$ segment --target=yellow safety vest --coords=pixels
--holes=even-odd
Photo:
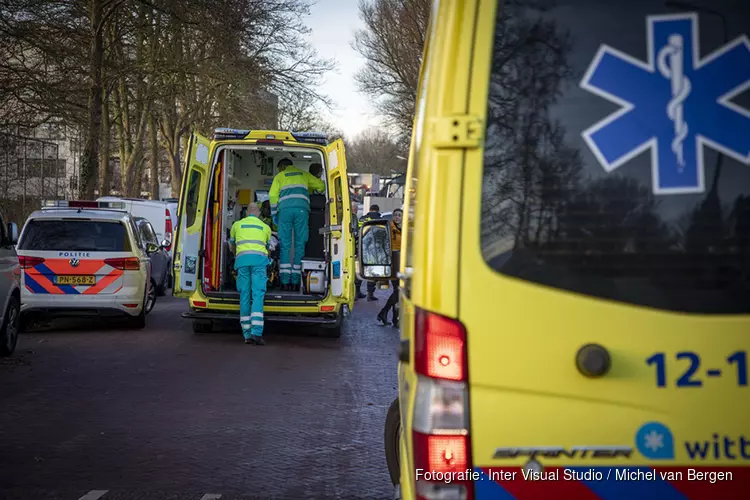
[[[235,244],[236,248],[236,258],[245,255],[268,255],[267,245],[271,236],[271,229],[261,220],[254,216],[249,216],[233,224],[230,233],[230,242]]]

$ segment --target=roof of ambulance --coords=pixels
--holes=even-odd
[[[56,208],[45,209],[35,211],[29,216],[29,220],[35,219],[36,220],[58,220],[63,218],[68,219],[75,218],[108,221],[113,221],[126,222],[130,216],[129,213],[123,210],[108,209],[91,209],[70,207]]]

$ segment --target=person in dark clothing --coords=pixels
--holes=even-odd
[[[309,169],[309,173],[315,177],[318,178],[322,178],[323,169],[321,164],[319,163],[314,163],[310,165]]]
[[[399,294],[399,279],[391,280],[392,292],[384,306],[378,314],[377,319],[385,325],[388,325],[388,313],[391,308],[393,309],[393,326],[398,328],[399,320],[398,310]],[[398,267],[400,263],[395,260],[400,257],[402,226],[402,209],[395,209],[392,214],[392,220],[390,225],[391,239],[391,250],[393,253],[393,265]]]
[[[361,228],[364,223],[371,220],[375,220],[383,218],[380,212],[379,206],[375,204],[370,207],[370,211],[359,220],[358,227]],[[373,281],[367,281],[367,294],[366,296],[368,301],[376,301],[379,299],[373,295],[376,289],[376,283]],[[361,290],[362,280],[355,279],[355,283],[357,292],[355,298],[358,299],[366,297]]]

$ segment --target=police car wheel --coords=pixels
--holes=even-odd
[[[138,329],[144,329],[146,325],[146,316],[147,312],[146,309],[147,295],[144,294],[143,305],[140,313],[136,316],[129,316],[126,322],[128,327]]]
[[[158,288],[155,281],[152,278],[151,284],[147,293],[144,306],[146,314],[151,312],[155,304],[157,297],[158,292]]]
[[[14,296],[9,299],[8,306],[1,324],[0,325],[0,356],[4,357],[12,355],[16,348],[20,326],[20,308],[18,299]]]
[[[401,432],[401,425],[399,399],[397,397],[390,406],[387,413],[386,418],[384,436],[384,440],[386,460],[392,483],[396,486],[400,481],[400,458],[399,456]]]

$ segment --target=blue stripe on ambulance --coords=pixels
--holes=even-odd
[[[594,480],[582,480],[583,483],[604,500],[628,500],[632,499],[647,500],[689,500],[681,492],[668,482],[662,479],[657,472],[655,480],[629,481],[614,480],[614,479],[598,481]],[[566,467],[582,474],[592,469],[601,471],[606,478],[609,467]],[[640,470],[646,473],[655,473],[651,467],[629,467],[630,470]],[[611,469],[611,474],[615,474],[615,468]]]
[[[515,497],[511,494],[497,482],[490,478],[481,468],[479,471],[480,476],[479,480],[474,481],[475,494],[476,498],[481,499],[504,500],[515,500]]]

